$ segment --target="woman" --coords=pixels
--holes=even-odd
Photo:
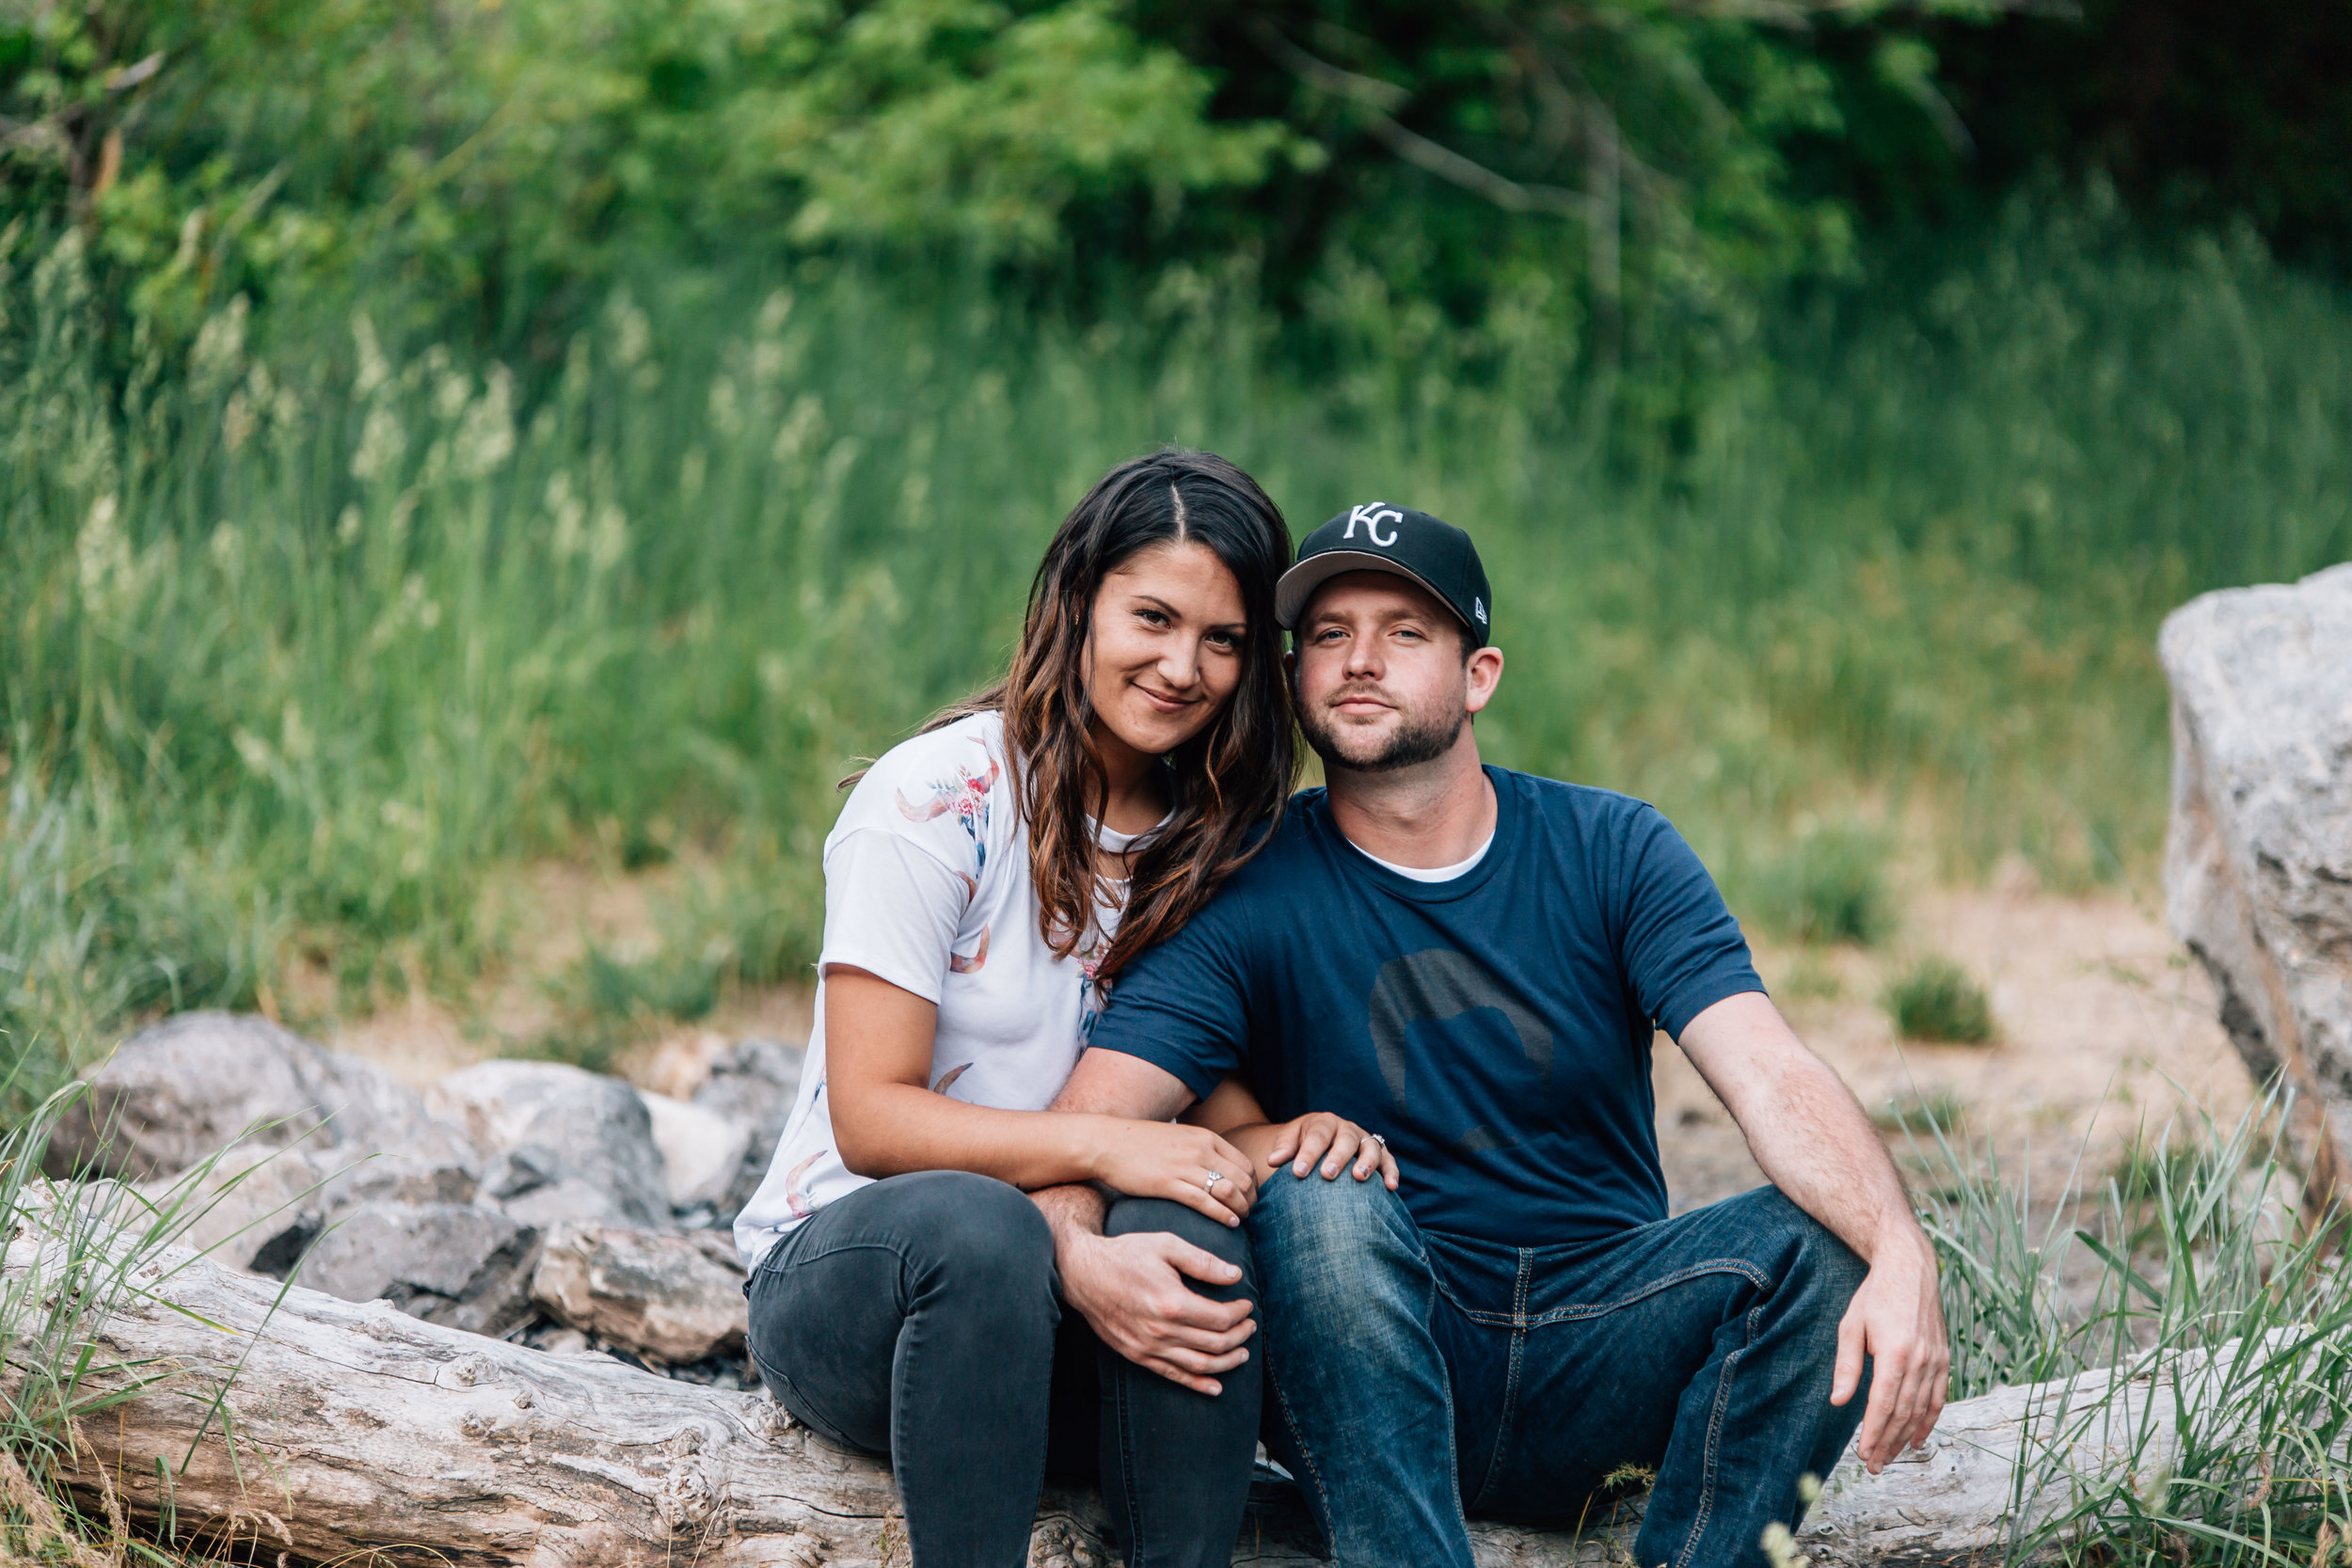
[[[1290,549],[1281,515],[1246,473],[1207,453],[1168,451],[1120,465],[1063,521],[1040,567],[1009,677],[878,760],[859,782],[825,846],[827,910],[817,1010],[801,1095],[762,1187],[736,1223],[751,1275],[751,1345],[765,1383],[792,1414],[830,1440],[892,1456],[916,1568],[1014,1568],[1025,1563],[1040,1481],[1048,1466],[1098,1468],[1130,1568],[1224,1568],[1242,1517],[1259,1419],[1260,1381],[1245,1352],[1197,1391],[1117,1356],[1060,1301],[1051,1234],[1026,1190],[1092,1180],[1118,1193],[1105,1229],[1170,1231],[1217,1256],[1232,1284],[1202,1294],[1255,1302],[1246,1243],[1237,1228],[1253,1166],[1232,1144],[1200,1128],[1047,1112],[1090,1030],[1107,977],[1193,913],[1279,813],[1295,771],[1272,594]],[[1386,1153],[1352,1128],[1325,1117],[1285,1131],[1279,1152],[1355,1160],[1360,1180]]]

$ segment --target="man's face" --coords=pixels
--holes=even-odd
[[[1336,576],[1319,589],[1296,626],[1294,679],[1299,722],[1309,742],[1328,766],[1362,772],[1388,771],[1435,760],[1455,743],[1470,715],[1484,707],[1501,670],[1501,655],[1488,647],[1465,659],[1460,624],[1441,602],[1416,583],[1389,573],[1367,571]]]

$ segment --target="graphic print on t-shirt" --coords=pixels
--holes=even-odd
[[[1433,947],[1395,958],[1383,964],[1367,1003],[1368,1027],[1382,1077],[1400,1110],[1411,1106],[1427,1121],[1453,1095],[1446,1092],[1454,1078],[1439,1064],[1426,1075],[1439,1103],[1418,1103],[1407,1064],[1416,1024],[1439,1024],[1485,1010],[1493,1013],[1534,1069],[1534,1103],[1548,1103],[1552,1075],[1552,1037],[1550,1028],[1475,958],[1452,948]],[[1472,1121],[1452,1139],[1465,1153],[1507,1147],[1518,1141],[1498,1122]]]

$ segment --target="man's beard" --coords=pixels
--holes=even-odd
[[[1332,724],[1324,711],[1299,705],[1299,724],[1307,741],[1327,766],[1366,773],[1392,771],[1437,760],[1454,743],[1469,715],[1461,706],[1440,720],[1400,713],[1400,724],[1376,739],[1367,734],[1351,734]],[[1358,754],[1368,742],[1373,749],[1366,754]]]

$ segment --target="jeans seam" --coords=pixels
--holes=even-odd
[[[1515,1422],[1517,1397],[1524,1361],[1527,1334],[1525,1310],[1533,1261],[1528,1249],[1521,1249],[1508,1357],[1506,1383],[1494,1443],[1486,1472],[1471,1506],[1482,1506],[1494,1486]]]
[[[1282,1387],[1281,1380],[1269,1361],[1263,1374],[1275,1396],[1296,1453],[1303,1463],[1313,1489],[1313,1511],[1327,1544],[1332,1549],[1334,1564],[1338,1564],[1338,1536],[1326,1485],[1313,1451],[1310,1449]]]
[[[1757,1322],[1765,1304],[1759,1303],[1743,1315],[1747,1338],[1741,1348],[1727,1354],[1720,1373],[1718,1389],[1708,1423],[1702,1467],[1702,1478],[1698,1505],[1683,1546],[1675,1560],[1674,1568],[1687,1568],[1705,1532],[1711,1512],[1717,1486],[1720,1442],[1731,1381],[1740,1361],[1756,1341]]]
[[[1115,1404],[1115,1433],[1126,1516],[1126,1536],[1123,1555],[1130,1564],[1140,1564],[1145,1559],[1139,1484],[1132,1444],[1132,1418],[1128,1402],[1129,1388],[1123,1370],[1114,1369],[1111,1381]]]
[[[1728,1273],[1739,1275],[1761,1290],[1771,1291],[1772,1281],[1763,1271],[1743,1259],[1718,1259],[1692,1265],[1651,1282],[1630,1294],[1608,1303],[1565,1306],[1527,1321],[1527,1327],[1547,1326],[1560,1323],[1594,1319],[1631,1307],[1661,1292],[1708,1275]]]

